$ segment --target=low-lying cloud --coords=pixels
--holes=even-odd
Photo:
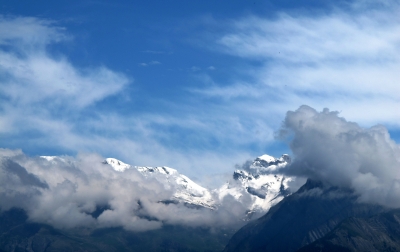
[[[217,210],[202,208],[189,208],[182,203],[166,205],[165,201],[173,198],[175,191],[155,178],[145,177],[136,169],[128,169],[123,172],[116,171],[110,166],[102,163],[104,158],[96,154],[80,154],[76,157],[64,156],[49,160],[39,157],[29,157],[19,150],[0,149],[0,210],[4,211],[13,208],[20,208],[26,211],[31,221],[48,224],[58,228],[73,228],[80,227],[95,228],[120,227],[134,231],[143,231],[160,228],[165,224],[210,227],[238,226],[244,224],[242,219],[249,206],[243,199],[240,203],[232,197],[228,196],[219,201]],[[391,207],[400,207],[400,147],[392,140],[386,128],[380,125],[369,128],[362,128],[357,124],[339,117],[339,113],[324,109],[321,113],[308,106],[301,106],[297,111],[288,111],[278,137],[289,140],[294,157],[291,165],[277,171],[291,176],[314,179],[330,185],[353,189],[362,202],[375,203]]]
[[[136,169],[128,169],[123,172],[115,171],[111,166],[101,163],[104,159],[96,154],[80,154],[76,158],[65,156],[51,160],[39,157],[30,157],[19,151],[0,149],[0,210],[4,211],[13,208],[20,208],[26,211],[31,221],[48,224],[58,228],[69,228],[84,227],[91,228],[122,227],[128,230],[137,231],[144,231],[159,228],[166,224],[208,227],[219,227],[243,224],[242,218],[246,210],[246,206],[228,197],[221,201],[217,210],[188,208],[183,203],[173,204],[160,203],[173,197],[174,188],[169,187],[154,178],[145,177]]]
[[[391,139],[387,129],[381,125],[374,126],[370,128],[364,128],[339,116],[338,112],[325,109],[321,112],[307,106],[301,106],[298,110],[287,112],[282,128],[279,133],[279,137],[290,140],[290,146],[294,155],[294,160],[291,166],[281,170],[291,175],[305,177],[322,181],[331,185],[350,188],[360,195],[360,200],[364,202],[375,203],[391,207],[400,207],[400,146]]]

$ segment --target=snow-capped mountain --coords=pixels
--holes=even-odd
[[[154,178],[160,181],[166,188],[176,190],[172,199],[166,199],[166,202],[178,202],[180,201],[184,203],[189,207],[203,207],[211,209],[216,209],[216,203],[213,198],[209,190],[197,184],[190,179],[186,176],[181,174],[176,170],[165,166],[161,167],[148,167],[132,166],[116,159],[112,158],[107,158],[104,163],[112,166],[114,170],[122,172],[127,169],[136,169],[144,176],[150,178]]]
[[[275,170],[284,167],[291,162],[291,160],[288,154],[284,154],[279,158],[277,159],[273,157],[266,154],[256,158],[250,166],[250,169],[254,170],[258,173],[267,173]]]
[[[264,213],[268,211],[271,207],[279,202],[290,193],[288,182],[294,178],[286,177],[281,174],[274,172],[278,169],[283,168],[291,162],[290,157],[286,154],[277,159],[268,155],[263,155],[257,158],[244,170],[236,170],[234,171],[232,180],[223,185],[222,187],[217,190],[220,201],[221,200],[228,195],[230,195],[240,202],[244,203],[249,201],[248,196],[250,196],[250,201],[248,212],[250,214],[257,212]]]
[[[106,158],[102,164],[111,166],[116,172],[123,172],[128,169],[135,169],[141,173],[145,178],[156,179],[164,185],[167,190],[172,190],[173,194],[172,198],[165,199],[160,203],[171,204],[183,203],[185,206],[193,208],[205,208],[213,210],[217,209],[223,204],[224,198],[229,196],[244,206],[247,210],[246,214],[248,219],[255,213],[266,213],[271,207],[279,202],[290,193],[288,183],[294,178],[286,177],[279,173],[279,169],[282,169],[291,162],[290,158],[286,153],[279,158],[275,158],[268,155],[263,155],[258,157],[253,161],[234,171],[230,180],[217,189],[208,189],[199,185],[186,176],[180,173],[175,169],[163,166],[157,167],[135,166],[128,164],[114,158]],[[50,162],[69,162],[66,159],[55,156],[40,156]]]
[[[144,176],[150,178],[155,178],[164,184],[166,188],[176,190],[172,199],[165,199],[165,202],[182,202],[189,207],[203,207],[211,209],[217,209],[225,197],[229,195],[239,202],[246,205],[248,209],[247,214],[251,215],[254,212],[264,213],[270,209],[270,207],[276,204],[289,194],[289,189],[288,182],[293,179],[276,173],[276,170],[283,168],[290,162],[290,158],[286,153],[279,158],[275,158],[268,155],[263,155],[257,158],[244,170],[238,170],[234,171],[232,179],[221,187],[213,190],[209,190],[197,184],[184,175],[180,174],[177,170],[167,167],[150,167],[132,166],[116,159],[112,158],[107,158],[103,163],[112,166],[114,170],[121,172],[127,169],[136,169]]]

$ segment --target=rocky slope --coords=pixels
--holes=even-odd
[[[59,230],[45,224],[30,222],[25,212],[21,209],[14,208],[0,213],[0,252],[58,252],[62,251],[67,252],[82,252],[86,251],[101,252],[116,252],[124,251],[128,252],[141,251],[157,252],[160,251],[186,251],[190,252],[213,251],[221,251],[232,234],[225,230],[220,230],[211,232],[207,229],[181,226],[164,226],[160,229],[143,232],[132,232],[116,227],[91,230],[85,229]]]
[[[295,193],[287,197],[271,208],[269,212],[262,217],[246,225],[235,234],[227,245],[224,251],[295,251],[323,237],[333,230],[336,226],[344,220],[350,217],[356,217],[360,218],[369,217],[384,211],[382,207],[371,205],[357,203],[357,198],[351,191],[339,188],[326,186],[321,183],[310,180]]]
[[[366,251],[374,252],[387,251],[400,251],[400,210],[398,209],[368,217],[352,217],[347,219],[340,223],[337,227],[322,238],[298,250],[300,252],[310,252],[317,251],[326,252],[347,251],[351,252]]]

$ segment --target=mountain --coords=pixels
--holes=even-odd
[[[30,222],[22,209],[13,209],[0,213],[0,251],[177,251],[251,251],[324,251],[328,252],[339,251],[400,251],[400,210],[392,210],[376,205],[361,203],[353,190],[333,186],[319,181],[309,180],[296,192],[290,192],[290,184],[295,178],[284,176],[283,170],[291,161],[287,154],[277,159],[265,154],[254,160],[247,162],[234,171],[230,179],[221,187],[211,190],[199,185],[174,169],[167,167],[145,167],[133,166],[113,158],[107,158],[103,163],[107,173],[113,176],[125,176],[124,172],[130,169],[137,170],[126,173],[138,176],[141,184],[157,180],[159,185],[169,190],[164,199],[154,203],[158,204],[178,204],[192,209],[180,208],[214,215],[219,218],[226,214],[225,210],[232,206],[241,205],[240,212],[244,215],[235,215],[238,223],[249,223],[235,233],[237,227],[224,227],[218,224],[211,229],[207,227],[192,227],[180,224],[171,224],[165,223],[158,229],[141,232],[128,231],[119,226],[103,228],[79,228],[58,230],[48,225]],[[50,162],[71,162],[59,157],[42,157]],[[89,213],[95,218],[101,215],[102,211],[97,214]],[[41,182],[35,178],[34,183]],[[151,220],[152,216],[144,216]]]
[[[125,251],[129,252],[140,251],[158,252],[159,251],[183,251],[187,252],[214,251],[221,251],[232,234],[231,230],[218,230],[218,232],[211,232],[207,229],[192,227],[166,225],[159,229],[143,232],[131,232],[119,227],[111,228],[105,228],[92,230],[83,228],[67,230],[59,230],[45,224],[30,222],[27,215],[24,210],[14,208],[0,213],[0,252],[6,251],[21,252],[58,252],[62,251],[69,252],[85,252],[89,251],[96,252],[115,252]]]
[[[336,187],[332,187],[316,181],[308,180],[297,192],[288,196],[270,209],[267,214],[243,227],[231,238],[224,251],[295,251],[323,237],[333,230],[343,221],[351,217],[362,218],[367,218],[386,211],[383,207],[373,205],[358,203],[356,195],[350,190]]]
[[[275,172],[290,163],[290,157],[286,154],[277,159],[271,156],[265,154],[257,158],[243,169],[234,170],[233,179],[225,184],[217,190],[216,190],[219,200],[221,200],[228,195],[232,196],[235,200],[245,204],[245,201],[251,201],[248,204],[248,217],[266,212],[274,205],[281,201],[285,197],[290,194],[289,182],[294,179]]]
[[[219,251],[223,250],[230,237],[237,231],[238,225],[223,227],[217,224],[212,227],[206,225],[202,226],[164,223],[160,228],[141,232],[129,231],[120,226],[102,227],[94,227],[56,228],[52,226],[34,221],[28,217],[28,212],[20,208],[0,209],[0,251],[162,251]],[[105,174],[123,176],[128,169],[135,169],[144,177],[139,179],[140,183],[157,180],[167,189],[173,193],[171,198],[166,198],[158,203],[163,204],[178,204],[182,203],[192,211],[199,213],[215,214],[217,218],[226,212],[221,210],[230,207],[223,205],[226,197],[233,199],[239,204],[243,204],[248,211],[243,211],[243,217],[238,221],[239,225],[243,225],[243,219],[249,220],[252,216],[251,211],[265,211],[289,194],[287,182],[291,179],[275,173],[279,169],[283,168],[290,160],[287,155],[277,159],[264,154],[240,169],[234,171],[228,183],[219,188],[211,190],[201,186],[176,170],[168,167],[145,167],[133,166],[113,158],[108,158],[94,167],[98,169],[105,168]],[[39,159],[38,164],[45,166],[48,171],[53,167],[60,166],[64,169],[78,171],[79,162],[69,157],[43,156]],[[49,190],[49,186],[21,166],[15,165],[9,168],[5,162],[3,167],[6,171],[18,168],[21,173],[22,179],[27,179]],[[107,205],[93,211],[86,212],[96,220],[107,209]],[[208,211],[196,211],[199,207]],[[152,216],[144,216],[151,220]],[[168,193],[164,195],[172,195]]]
[[[342,222],[334,229],[325,236],[306,246],[298,250],[298,252],[335,252],[342,251],[347,252],[368,251],[372,252],[393,251],[400,251],[400,209],[396,209],[387,212],[378,214],[371,217],[351,217],[346,219]]]
[[[165,199],[165,203],[183,202],[187,207],[202,207],[215,210],[222,204],[223,199],[229,195],[238,202],[246,205],[247,210],[244,214],[244,219],[250,219],[258,214],[265,213],[274,205],[290,194],[289,183],[293,178],[286,177],[275,172],[290,163],[290,158],[286,153],[279,158],[275,158],[265,154],[257,158],[242,169],[235,170],[231,179],[218,189],[210,190],[203,187],[197,184],[186,176],[181,174],[175,169],[163,166],[161,167],[148,167],[132,166],[114,158],[106,158],[103,163],[112,166],[114,170],[122,172],[128,169],[136,169],[147,178],[154,178],[164,184],[166,188],[175,190],[172,199]]]
[[[107,158],[103,163],[111,166],[117,171],[122,172],[127,169],[137,169],[144,177],[149,178],[154,178],[161,182],[167,189],[174,189],[174,196],[170,199],[166,199],[165,203],[172,203],[175,201],[179,201],[184,202],[187,206],[192,207],[203,207],[211,209],[216,209],[216,203],[213,199],[211,192],[207,189],[197,184],[190,179],[186,176],[181,174],[176,170],[165,166],[159,167],[148,167],[132,166],[114,158]]]

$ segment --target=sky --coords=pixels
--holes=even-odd
[[[276,1],[85,1],[5,1],[0,2],[0,148],[19,149],[31,157],[39,155],[78,155],[82,153],[95,153],[103,157],[114,157],[132,165],[147,166],[170,166],[196,180],[210,181],[216,174],[233,172],[234,165],[267,153],[277,157],[284,153],[293,154],[287,141],[276,137],[289,111],[296,111],[301,105],[307,105],[318,111],[328,108],[365,129],[382,124],[395,142],[400,143],[400,85],[398,85],[400,64],[400,32],[399,1]]]

